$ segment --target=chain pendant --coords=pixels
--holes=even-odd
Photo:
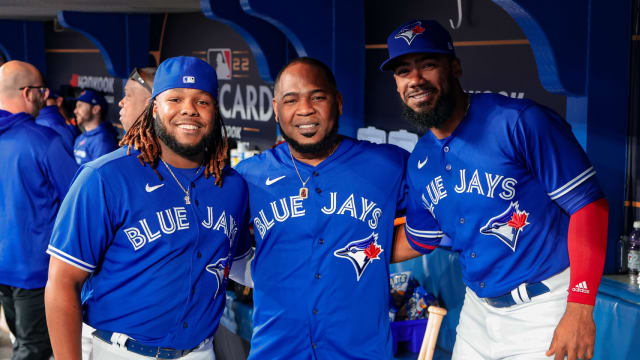
[[[191,204],[190,200],[190,196],[189,195],[185,195],[184,199],[186,204],[189,205]]]
[[[299,190],[299,197],[302,199],[307,199],[308,197],[308,189],[305,187],[301,187]]]

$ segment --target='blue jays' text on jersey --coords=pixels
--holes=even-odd
[[[165,180],[161,181],[150,167],[142,167],[134,149],[128,157],[124,147],[82,167],[61,207],[47,253],[92,274],[84,284],[82,295],[85,322],[94,328],[123,333],[145,344],[180,349],[191,349],[215,332],[224,307],[226,278],[233,259],[250,250],[239,246],[237,240],[246,227],[247,195],[246,183],[233,169],[225,168],[223,188],[215,186],[212,178],[206,180],[202,170],[173,168],[173,172],[182,184],[190,187],[190,204],[185,203],[185,194],[162,163],[156,168]]]
[[[572,133],[568,123],[552,111],[528,100],[515,100],[499,95],[483,94],[471,96],[471,104],[467,114],[452,135],[444,139],[437,139],[430,131],[420,139],[408,161],[407,180],[409,191],[406,231],[409,243],[418,251],[427,252],[438,244],[444,234],[452,239],[452,249],[460,253],[464,283],[481,297],[501,296],[524,282],[536,282],[560,272],[569,266],[567,236],[570,214],[603,196],[595,178],[595,171]]]
[[[108,121],[104,121],[97,127],[89,131],[86,131],[77,137],[75,141],[73,150],[76,161],[79,165],[81,165],[98,158],[101,156],[118,149],[117,132]]]
[[[68,150],[64,147],[62,138],[51,129],[36,124],[32,116],[25,113],[12,114],[0,109],[0,200],[0,284],[26,289],[42,288],[46,285],[48,271],[49,257],[45,252],[58,210],[76,172],[77,166]]]
[[[389,317],[389,266],[392,247],[394,218],[404,213],[405,192],[404,173],[408,152],[392,145],[380,145],[344,138],[333,154],[315,167],[296,161],[301,178],[308,181],[309,197],[303,200],[299,195],[301,182],[294,168],[288,146],[284,144],[242,162],[236,167],[248,183],[251,215],[256,239],[256,252],[252,267],[254,286],[254,330],[251,343],[250,359],[388,359],[392,356]]]

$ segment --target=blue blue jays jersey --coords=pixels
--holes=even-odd
[[[392,357],[389,317],[389,267],[392,248],[394,217],[404,214],[405,200],[404,166],[409,153],[392,145],[380,145],[344,138],[335,152],[315,167],[296,161],[302,179],[308,180],[309,197],[303,200],[299,195],[301,182],[293,165],[288,146],[284,144],[241,162],[236,169],[243,175],[249,186],[250,211],[256,237],[256,252],[251,271],[254,283],[254,330],[251,342],[250,359],[388,359]]]
[[[408,161],[407,180],[409,189],[406,230],[408,240],[414,249],[427,253],[437,246],[444,235],[452,238],[452,250],[459,251],[464,283],[481,297],[492,297],[505,294],[524,282],[536,282],[560,272],[569,266],[567,236],[570,214],[603,196],[595,178],[595,171],[584,152],[573,135],[567,122],[549,109],[527,100],[515,100],[499,95],[483,94],[471,96],[468,113],[452,134],[444,139],[437,139],[431,131],[420,139]]]
[[[180,349],[191,349],[215,332],[225,304],[225,287],[229,269],[234,258],[248,252],[248,248],[237,247],[237,240],[246,227],[247,195],[246,183],[233,169],[225,168],[223,188],[215,186],[212,178],[206,179],[201,170],[173,168],[173,172],[182,184],[190,187],[190,204],[185,204],[185,194],[163,164],[156,167],[164,180],[160,181],[150,166],[142,167],[134,149],[128,157],[124,147],[82,167],[61,207],[47,252],[53,256],[91,274],[83,286],[82,299],[85,322],[94,328],[123,333],[145,344]]]
[[[89,131],[86,131],[77,137],[75,141],[73,150],[76,161],[79,165],[81,165],[98,158],[101,156],[118,149],[117,133],[111,124],[107,121],[103,121],[98,127]]]

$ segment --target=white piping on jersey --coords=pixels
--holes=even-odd
[[[405,227],[408,233],[415,236],[426,238],[439,238],[444,236],[444,233],[441,231],[429,231],[417,230],[410,227],[406,224],[405,223]]]
[[[254,250],[252,247],[248,249],[244,254],[237,256],[233,258],[234,261],[245,258],[246,257],[253,254]]]
[[[596,173],[593,167],[590,167],[582,173],[564,185],[547,195],[553,200],[554,200],[564,195],[585,181]]]
[[[95,271],[95,266],[87,263],[83,261],[65,253],[60,250],[55,248],[50,244],[46,252],[62,261],[80,269],[91,273]]]

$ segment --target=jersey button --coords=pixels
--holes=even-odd
[[[450,148],[447,146],[446,145],[443,149],[444,152],[449,152]]]
[[[476,256],[477,256],[475,252],[471,252],[470,256],[472,257],[470,258],[476,258]]]
[[[465,223],[465,219],[464,218],[460,218],[459,220],[460,224],[464,224]]]
[[[445,169],[446,171],[450,171],[452,168],[451,164],[447,164],[445,167]]]
[[[199,206],[199,202],[196,198],[195,203],[196,204],[194,205]]]
[[[312,175],[316,177],[319,176],[319,173],[316,171],[315,171],[311,174],[314,174]]]
[[[190,188],[195,188],[196,186],[195,182],[191,182],[190,186],[192,187]]]
[[[197,257],[198,259],[202,257],[202,254],[199,250],[197,253]]]
[[[315,349],[317,348],[317,344],[316,343],[312,343],[312,348]]]
[[[483,288],[485,287],[485,283],[484,282],[480,282],[479,285],[482,289]]]
[[[188,323],[186,322],[183,323],[183,328],[187,328],[188,327]]]
[[[325,242],[326,241],[322,238],[321,237],[318,241],[319,244],[324,244]]]
[[[318,314],[318,309],[313,309],[312,312],[315,316],[316,315]]]
[[[320,188],[317,188],[315,189],[316,193],[320,194],[322,191]]]
[[[316,272],[315,277],[316,279],[320,279],[321,278],[321,274],[317,273]]]

